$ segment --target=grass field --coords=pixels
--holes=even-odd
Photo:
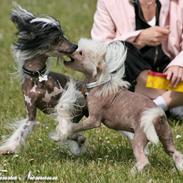
[[[152,166],[143,173],[136,176],[131,176],[129,172],[135,163],[131,147],[127,140],[114,131],[109,130],[104,127],[84,133],[87,138],[87,152],[80,157],[76,157],[70,154],[49,139],[48,135],[55,127],[55,121],[39,112],[38,119],[41,123],[35,130],[30,137],[27,144],[20,154],[8,156],[0,156],[0,172],[5,176],[18,176],[22,178],[22,182],[26,182],[25,178],[30,170],[34,176],[58,176],[57,183],[121,183],[125,182],[144,183],[174,182],[176,183],[183,182],[183,175],[178,173],[174,167],[173,162],[164,152],[161,145],[150,147],[150,153],[149,158]],[[14,66],[15,66],[10,48],[15,39],[14,33],[16,32],[14,25],[10,22],[9,17],[12,6],[12,1],[8,0],[0,0],[0,89],[0,140],[4,135],[8,135],[11,131],[5,127],[7,123],[13,121],[18,118],[25,118],[26,115],[19,82],[12,73],[15,71]],[[37,14],[48,14],[55,17],[60,20],[67,36],[73,41],[77,42],[80,37],[90,37],[90,31],[93,19],[93,14],[95,10],[96,0],[17,0],[19,4]],[[179,150],[183,151],[183,134],[182,136],[183,126],[181,122],[172,119],[171,122],[172,127],[176,144]],[[80,79],[82,76],[75,72],[64,69],[61,65],[56,65],[53,59],[52,69],[59,72],[63,72]],[[177,135],[181,135],[181,138],[175,138]]]

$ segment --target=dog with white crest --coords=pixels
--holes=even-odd
[[[69,77],[59,73],[49,72],[49,57],[53,56],[60,57],[63,55],[70,55],[77,49],[77,45],[72,43],[64,36],[63,31],[58,21],[51,17],[37,17],[19,6],[18,6],[11,12],[11,20],[16,25],[18,32],[18,39],[14,46],[14,53],[18,68],[18,73],[20,77],[23,94],[28,117],[29,118],[18,121],[13,125],[15,129],[14,133],[0,145],[0,154],[10,154],[17,153],[37,123],[36,120],[36,115],[37,109],[39,109],[46,114],[50,114],[54,112],[54,108],[61,97],[63,102],[66,100],[62,96],[62,94],[66,95],[65,90],[66,87],[70,88],[71,87],[76,89],[82,89],[82,83],[77,82],[76,86],[72,81],[71,83]],[[85,137],[79,134],[74,134],[66,142],[74,144],[74,153],[79,154],[81,151],[85,141]],[[59,143],[58,134],[60,125],[59,123],[56,132],[52,138]],[[73,119],[76,122],[80,120],[85,113],[81,113]],[[85,105],[85,101],[84,97],[80,97],[79,105]],[[64,108],[62,109],[63,115],[65,115]],[[79,101],[72,101],[73,103]]]
[[[67,138],[70,134],[99,127],[102,123],[109,128],[113,129],[121,133],[122,132],[130,136],[130,141],[132,145],[133,152],[136,159],[136,163],[132,170],[134,172],[140,172],[149,164],[150,164],[148,159],[143,150],[149,141],[156,144],[160,141],[162,143],[165,150],[173,159],[178,170],[183,171],[183,155],[178,151],[177,151],[173,141],[172,132],[165,114],[163,110],[155,105],[152,100],[139,94],[128,91],[129,83],[123,80],[125,69],[124,63],[126,58],[127,50],[123,43],[119,41],[106,45],[104,43],[92,40],[82,39],[79,42],[77,51],[72,54],[72,61],[68,62],[64,62],[65,66],[81,72],[85,74],[86,97],[89,114],[89,117],[79,123],[75,124],[71,123],[68,125],[67,134],[64,132],[63,138]],[[57,115],[59,118],[59,108],[62,104],[61,100],[57,106]]]

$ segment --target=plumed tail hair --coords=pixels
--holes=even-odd
[[[56,119],[56,120],[58,123],[56,130],[56,132],[51,133],[50,136],[54,141],[64,141],[67,139],[71,132],[72,122],[73,122],[72,120],[74,117],[76,108],[79,107],[80,109],[85,106],[83,106],[76,104],[78,99],[81,98],[83,98],[82,94],[76,89],[76,85],[75,81],[71,80],[69,81],[67,85],[67,88],[63,93],[58,103],[55,108],[56,112],[55,111]]]
[[[148,140],[153,143],[156,144],[159,142],[159,138],[156,131],[154,124],[157,119],[157,118],[162,117],[166,118],[164,111],[159,107],[154,107],[156,108],[152,108],[148,109],[142,113],[141,119],[141,123],[140,125],[144,132]]]
[[[84,107],[82,106],[77,106],[80,104],[76,104],[78,100],[79,99],[83,98],[83,96],[79,90],[77,90],[76,83],[75,81],[71,79],[67,84],[66,88],[62,94],[61,98],[60,98],[58,103],[55,108],[56,110],[57,115],[62,118],[72,119],[74,115],[74,113],[76,109],[76,107]]]

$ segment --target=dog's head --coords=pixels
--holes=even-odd
[[[59,22],[55,19],[51,17],[37,17],[35,16],[31,13],[24,9],[19,6],[17,6],[17,8],[12,11],[11,18],[12,22],[16,24],[18,31],[18,39],[15,45],[15,49],[21,51],[22,51],[27,54],[27,57],[35,56],[37,54],[46,54],[49,56],[59,56],[62,54],[71,54],[77,49],[77,45],[74,44],[64,37],[62,29]]]
[[[106,66],[105,60],[106,48],[107,48],[105,43],[100,42],[92,40],[86,39],[81,39],[78,44],[78,48],[71,56],[71,61],[66,61],[64,62],[65,66],[69,67],[75,70],[79,71],[88,75],[92,75],[94,77],[98,74],[105,70]]]

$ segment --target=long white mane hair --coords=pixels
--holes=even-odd
[[[119,89],[120,87],[127,88],[130,86],[129,82],[128,82],[123,79],[125,76],[125,62],[127,54],[127,49],[125,45],[120,41],[116,41],[111,43],[107,46],[107,48],[105,57],[105,61],[107,65],[107,74],[111,76],[111,81],[104,85],[100,91],[97,93],[100,95],[107,95],[112,93],[116,93]],[[106,76],[106,73],[105,74]]]

